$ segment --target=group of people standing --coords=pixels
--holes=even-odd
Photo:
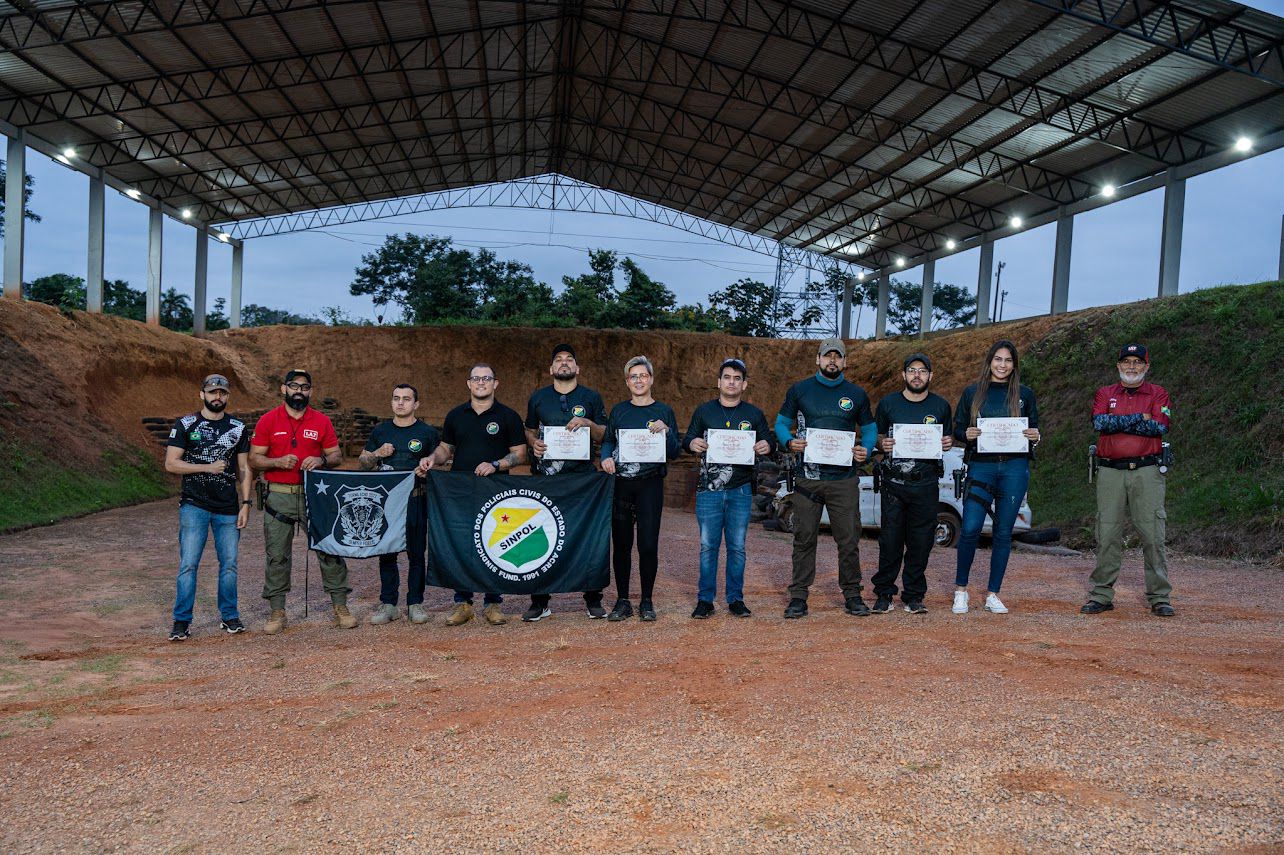
[[[883,398],[873,412],[865,390],[845,378],[846,345],[834,337],[819,344],[814,374],[790,386],[772,426],[760,409],[744,399],[750,376],[745,361],[729,357],[718,366],[717,397],[696,407],[686,432],[680,435],[673,408],[654,398],[655,367],[645,355],[631,358],[623,369],[629,397],[607,412],[601,394],[578,383],[580,368],[573,346],[559,343],[551,351],[551,383],[530,395],[525,420],[495,398],[500,381],[490,363],[475,363],[467,376],[469,399],[448,412],[440,432],[418,419],[419,393],[410,383],[392,389],[392,417],[376,426],[359,458],[361,468],[416,472],[421,478],[437,467],[485,478],[527,464],[538,475],[593,471],[593,461],[550,459],[542,432],[547,426],[589,431],[602,471],[616,478],[611,521],[615,603],[608,614],[601,589],[582,594],[590,619],[656,621],[654,598],[667,463],[684,451],[701,456],[696,502],[700,549],[696,620],[715,614],[718,563],[725,541],[725,602],[733,617],[752,615],[744,600],[745,547],[755,485],[755,465],[709,461],[709,431],[752,431],[755,459],[784,449],[798,456],[792,503],[795,530],[786,619],[806,617],[823,510],[827,512],[838,552],[839,582],[847,614],[861,616],[892,611],[898,592],[906,612],[925,614],[926,568],[935,535],[941,471],[939,461],[895,455],[895,425],[942,425],[941,452],[964,446],[967,468],[952,613],[968,612],[970,572],[986,517],[992,519],[992,546],[984,610],[1000,614],[1009,611],[999,597],[1011,550],[1012,531],[1029,483],[1031,459],[1041,439],[1035,392],[1020,383],[1019,353],[1012,341],[996,341],[955,408],[931,390],[932,361],[920,352],[904,359],[901,390]],[[268,489],[263,506],[266,561],[263,595],[271,611],[262,631],[272,635],[285,630],[294,531],[306,515],[301,473],[342,463],[341,447],[330,419],[311,407],[312,374],[298,368],[288,371],[281,386],[282,404],[261,417],[252,430],[226,412],[231,387],[224,376],[212,373],[201,383],[201,410],[177,419],[171,432],[165,468],[184,477],[180,505],[180,560],[171,641],[189,637],[199,559],[212,530],[219,562],[218,604],[225,632],[243,632],[236,599],[236,548],[251,505],[252,469],[261,472]],[[1154,615],[1173,616],[1164,557],[1163,489],[1167,463],[1161,448],[1171,413],[1167,393],[1146,380],[1150,357],[1144,345],[1130,344],[1119,353],[1119,382],[1098,391],[1092,415],[1097,433],[1099,553],[1085,615],[1109,611],[1120,566],[1124,517],[1130,514],[1143,540],[1147,595]],[[860,562],[860,466],[880,452],[881,526],[873,608],[864,601]],[[407,514],[406,617],[425,624],[426,501],[422,484],[417,486]],[[334,625],[353,629],[346,562],[341,557],[318,553],[325,592],[331,597]],[[997,453],[978,451],[979,419],[1024,418],[1028,450]],[[380,603],[368,620],[378,626],[400,618],[397,554],[379,557]],[[854,437],[850,463],[815,463],[807,459],[808,430],[843,432]],[[620,459],[622,430],[662,433],[666,462],[631,462]],[[473,619],[476,592],[460,590],[445,624],[456,627]],[[500,592],[483,592],[482,618],[493,626],[506,623]],[[534,623],[551,615],[549,595],[534,595],[521,620]],[[631,595],[632,559],[636,548],[640,581],[636,613]]]

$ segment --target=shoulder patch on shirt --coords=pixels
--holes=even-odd
[[[1171,408],[1168,406],[1161,406],[1161,413],[1165,415],[1171,417]]]
[[[177,431],[176,429],[172,428],[170,432],[168,437],[172,439],[176,437]]]

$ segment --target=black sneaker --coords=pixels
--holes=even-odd
[[[598,602],[587,606],[587,614],[590,619],[602,619],[607,617],[607,612],[601,604],[602,603]]]
[[[872,613],[859,594],[857,596],[849,597],[845,599],[845,609],[848,614],[859,616],[868,616]]]
[[[807,600],[800,598],[792,598],[784,612],[784,618],[789,619],[801,618],[808,614]]]
[[[229,634],[238,634],[244,632],[245,628],[241,620],[235,618],[230,620],[226,619],[221,621],[220,628]]]
[[[904,606],[905,611],[914,614],[926,614],[927,610],[923,602],[915,600],[913,601],[906,602]]]
[[[752,614],[751,610],[746,606],[744,602],[738,600],[728,605],[728,610],[734,617],[750,617]]]
[[[1152,614],[1161,617],[1170,617],[1175,616],[1175,610],[1170,604],[1166,603],[1153,604],[1151,608]]]
[[[879,614],[885,614],[894,610],[894,604],[891,598],[879,595],[877,599],[872,611]],[[850,598],[848,601],[850,605]]]
[[[547,617],[551,617],[552,613],[550,608],[533,605],[522,613],[521,618],[522,622],[536,622]]]
[[[190,621],[179,621],[174,621],[168,637],[170,641],[182,641],[188,639],[190,635],[189,629]]]
[[[623,621],[633,616],[634,612],[630,601],[626,599],[618,599],[607,619],[612,622]]]
[[[639,616],[641,621],[648,622],[653,622],[657,620],[657,615],[651,600],[641,600],[639,604]]]
[[[1113,603],[1102,603],[1092,600],[1088,600],[1080,609],[1080,613],[1085,614],[1098,614],[1104,612],[1109,611],[1114,609]]]
[[[715,608],[712,602],[700,600],[690,616],[695,619],[706,619],[714,614]]]

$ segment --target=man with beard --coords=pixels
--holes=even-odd
[[[487,363],[476,363],[471,367],[467,381],[471,399],[451,410],[444,420],[441,441],[432,455],[421,460],[416,472],[423,477],[431,469],[443,466],[453,458],[452,471],[467,472],[479,478],[508,471],[525,462],[526,440],[520,415],[494,398],[498,383],[493,367]],[[462,625],[474,618],[473,591],[456,590],[454,594],[455,608],[445,621],[448,626]],[[488,591],[484,596],[483,618],[491,625],[502,625],[508,622],[501,610],[502,595]]]
[[[754,452],[758,457],[772,453],[777,445],[762,411],[741,399],[747,386],[747,367],[741,359],[730,358],[723,361],[719,370],[718,397],[696,407],[682,445],[690,452],[703,455],[696,497],[696,514],[700,532],[700,570],[697,603],[691,618],[706,619],[714,613],[719,550],[725,533],[727,552],[725,579],[725,594],[729,612],[736,617],[749,617],[752,613],[743,600],[743,585],[746,560],[745,546],[754,490],[754,466],[745,464],[710,463],[707,459],[709,429],[755,432]]]
[[[1171,586],[1167,577],[1165,548],[1166,516],[1164,505],[1167,466],[1163,452],[1163,438],[1170,428],[1171,406],[1166,389],[1146,380],[1150,363],[1148,349],[1142,344],[1127,344],[1120,350],[1118,360],[1119,382],[1097,390],[1093,408],[1093,427],[1099,434],[1097,453],[1098,555],[1092,578],[1093,590],[1080,612],[1095,615],[1113,609],[1114,585],[1121,568],[1125,515],[1130,518],[1142,541],[1146,595],[1153,615],[1170,618],[1175,612],[1169,601]]]
[[[856,466],[838,466],[805,462],[801,456],[792,501],[794,526],[793,575],[789,590],[790,600],[783,617],[800,618],[807,614],[807,594],[815,576],[815,556],[822,508],[828,507],[830,522],[839,557],[839,581],[848,615],[867,616],[871,613],[861,597],[859,479]],[[774,423],[777,436],[790,452],[803,455],[807,446],[806,429],[811,428],[845,431],[860,434],[852,452],[855,465],[865,462],[876,441],[876,428],[866,391],[843,378],[847,353],[841,338],[828,338],[821,343],[816,360],[817,374],[791,386]]]
[[[337,467],[343,460],[336,432],[329,418],[309,406],[313,385],[309,371],[296,368],[287,372],[280,388],[284,403],[262,415],[255,427],[249,455],[251,465],[264,473],[268,491],[264,504],[264,535],[266,560],[263,596],[270,605],[270,616],[263,629],[266,634],[280,634],[286,627],[285,597],[291,588],[292,546],[296,526],[302,524],[306,529],[306,507],[302,473],[324,467]],[[324,589],[332,600],[334,626],[346,629],[356,628],[357,622],[348,609],[347,566],[342,557],[317,552]]]
[[[943,473],[940,461],[893,456],[896,443],[894,425],[937,424],[942,426],[941,451],[952,448],[950,404],[929,390],[932,371],[930,357],[916,352],[905,359],[903,365],[903,391],[880,400],[876,413],[878,448],[887,456],[881,466],[881,516],[879,569],[871,580],[877,599],[872,612],[879,614],[890,612],[897,592],[896,579],[903,569],[902,598],[906,612],[925,614],[926,568],[935,533],[940,478]]]
[[[416,469],[420,461],[434,452],[439,442],[437,430],[416,418],[416,413],[420,405],[417,388],[403,382],[392,389],[393,418],[376,425],[359,459],[362,470],[409,471]],[[425,486],[419,481],[412,492],[407,508],[406,551],[408,561],[407,584],[407,613],[412,623],[423,624],[430,620],[423,606],[425,583],[426,519]],[[379,555],[379,569],[381,585],[380,604],[368,619],[372,625],[383,625],[399,618],[398,601],[399,575],[396,553]]]
[[[605,433],[607,414],[600,394],[578,383],[579,368],[572,345],[562,343],[554,347],[549,372],[553,379],[552,385],[537,389],[529,398],[525,427],[525,435],[535,459],[533,468],[534,474],[545,475],[596,471],[591,460],[545,460],[547,447],[543,439],[542,429],[547,426],[563,426],[572,431],[588,430],[591,442],[600,443]],[[549,594],[536,594],[531,597],[530,607],[520,618],[525,622],[535,622],[551,615]],[[588,616],[593,619],[605,618],[606,612],[602,605],[602,590],[583,592]]]
[[[232,635],[245,631],[238,612],[237,559],[240,531],[247,524],[250,501],[251,473],[248,461],[249,435],[243,422],[225,414],[231,390],[226,376],[212,373],[202,381],[200,396],[203,405],[199,411],[179,418],[170,432],[165,462],[166,471],[182,475],[180,506],[180,562],[170,641],[187,640],[193,615],[198,565],[212,528],[219,565],[217,602],[221,617],[221,628]]]

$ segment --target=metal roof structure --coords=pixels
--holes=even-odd
[[[1014,216],[1032,218],[1226,150],[1241,134],[1259,139],[1284,132],[1284,19],[1222,0],[805,0],[602,0],[310,2],[306,0],[132,0],[125,2],[14,0],[0,21],[0,121],[58,148],[66,146],[110,179],[207,223],[227,223],[551,174],[638,198],[795,247],[874,268],[995,230]]]

